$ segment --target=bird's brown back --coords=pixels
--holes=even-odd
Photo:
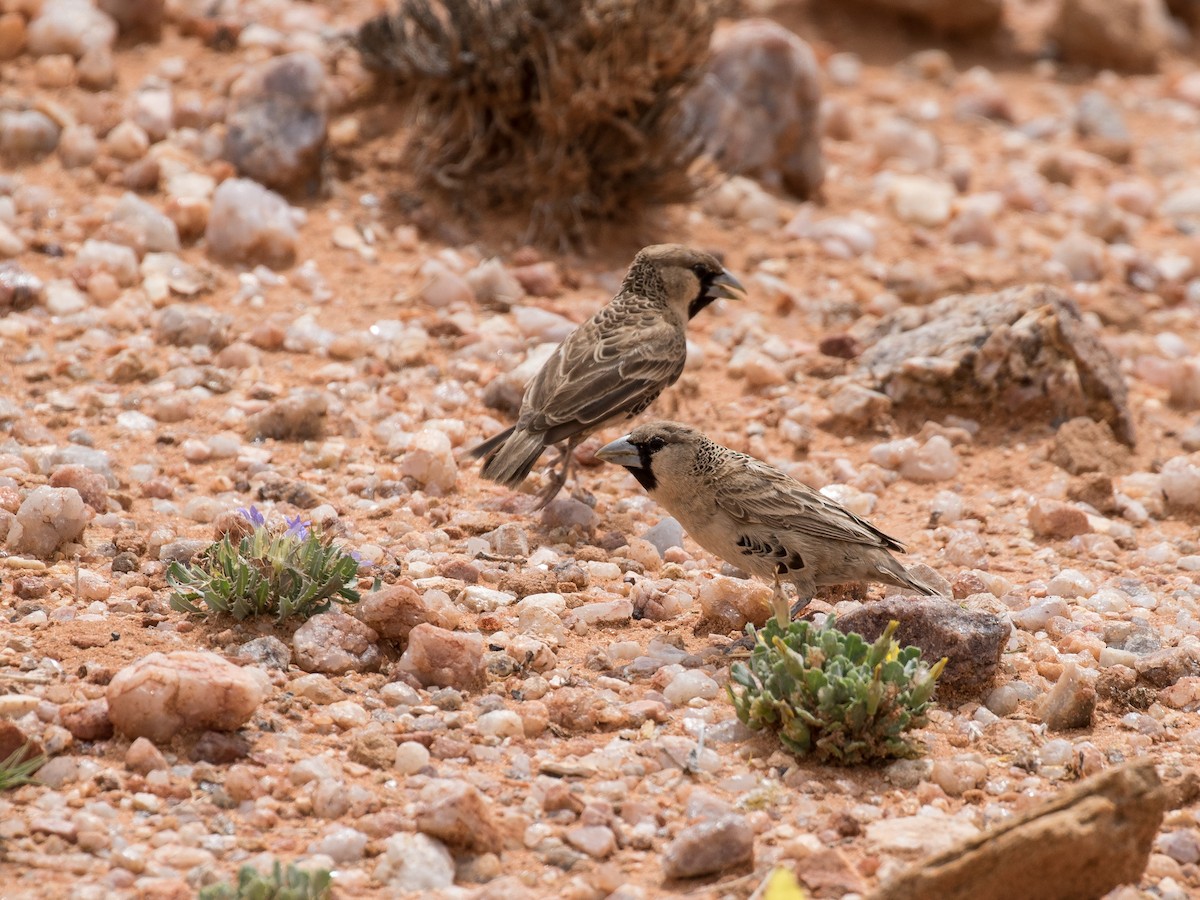
[[[682,373],[686,357],[685,325],[665,304],[649,296],[624,290],[566,338],[526,389],[518,428],[547,433],[547,443],[554,443],[601,426],[605,422],[620,415],[631,417],[645,410]]]

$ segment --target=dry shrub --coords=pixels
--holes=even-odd
[[[716,0],[401,0],[395,10],[367,21],[358,31],[357,44],[367,66],[394,78],[409,116],[408,164],[423,187],[442,190],[462,209],[513,212],[529,216],[527,240],[578,244],[590,223],[633,220],[652,206],[688,201],[698,187],[689,171],[699,152],[680,111],[681,100],[706,59],[717,10]]]

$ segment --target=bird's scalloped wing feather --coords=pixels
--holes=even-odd
[[[777,541],[783,532],[792,532],[820,539],[846,542],[904,552],[902,544],[836,503],[771,466],[741,454],[735,454],[723,468],[735,470],[717,474],[716,479],[716,504],[741,525],[752,531],[763,529],[774,533]]]
[[[554,443],[595,427],[618,415],[637,415],[682,374],[685,358],[685,339],[679,328],[658,316],[639,316],[609,325],[598,315],[570,335],[530,385],[524,404],[529,411],[525,429],[546,432],[548,443]]]

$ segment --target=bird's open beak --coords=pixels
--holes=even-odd
[[[597,451],[595,456],[607,462],[626,467],[640,468],[642,463],[638,448],[630,442],[628,434],[606,445]]]
[[[708,297],[735,300],[742,299],[741,295],[745,292],[744,286],[730,273],[726,270],[722,270],[721,274],[714,278],[706,293]]]

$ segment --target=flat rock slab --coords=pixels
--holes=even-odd
[[[1051,421],[1082,415],[1109,423],[1117,439],[1129,447],[1136,442],[1127,386],[1116,358],[1100,341],[1097,332],[1084,321],[1074,301],[1059,289],[1043,285],[1029,285],[989,294],[947,296],[925,307],[906,307],[881,320],[850,379],[887,395],[895,407],[935,407],[943,412],[951,408],[977,419],[1011,420],[1015,412],[1046,414]]]
[[[1061,792],[1058,796],[991,830],[919,862],[869,896],[871,900],[990,900],[1095,900],[1122,884],[1137,883],[1146,867],[1154,838],[1162,821],[1167,796],[1152,762],[1136,761],[1099,774]]]

